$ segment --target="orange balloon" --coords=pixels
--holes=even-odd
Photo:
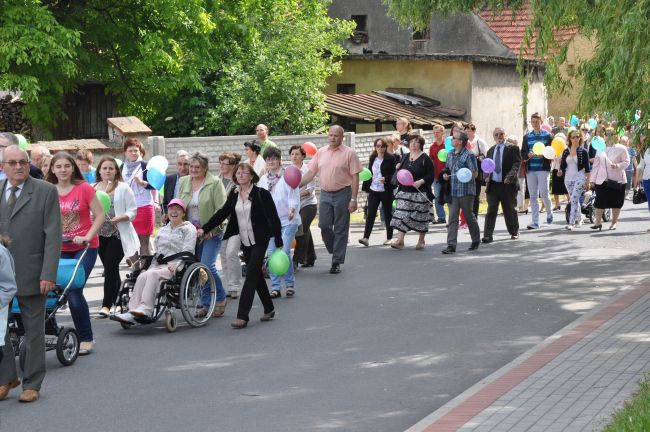
[[[292,242],[291,248],[294,249],[295,249],[296,245],[296,239],[293,239]]]
[[[314,156],[317,152],[317,148],[315,144],[311,142],[305,142],[302,146],[303,149],[307,155],[308,156]]]

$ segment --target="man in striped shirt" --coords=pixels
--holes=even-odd
[[[553,216],[551,203],[549,195],[549,186],[550,160],[546,159],[543,155],[537,155],[533,152],[533,148],[536,143],[540,142],[545,146],[550,146],[553,138],[553,135],[546,131],[541,129],[542,119],[538,113],[532,113],[531,120],[532,130],[524,136],[521,151],[522,160],[526,162],[527,182],[531,205],[532,217],[532,221],[526,228],[530,230],[539,228],[539,197],[541,197],[547,210],[547,224],[553,223]]]

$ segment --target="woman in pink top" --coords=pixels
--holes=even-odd
[[[87,280],[94,266],[97,256],[99,244],[98,232],[105,219],[105,215],[101,204],[95,194],[95,189],[85,181],[72,156],[64,152],[59,152],[52,158],[50,171],[46,180],[56,185],[59,195],[62,223],[63,238],[71,240],[62,244],[61,258],[76,259],[82,255],[85,243],[89,242],[89,248],[81,263]],[[88,306],[82,289],[69,290],[68,301],[74,325],[80,336],[80,355],[89,354],[92,350],[94,342]],[[91,211],[94,218],[91,218]]]
[[[621,209],[624,203],[626,191],[626,175],[625,171],[630,162],[629,154],[626,147],[616,142],[615,132],[613,128],[608,127],[605,133],[607,146],[605,152],[597,152],[593,164],[592,171],[590,175],[591,188],[595,188],[596,194],[596,199],[594,205],[596,209],[596,219],[594,224],[589,228],[600,231],[602,228],[602,215],[605,208],[612,208],[612,218],[609,230],[616,230],[617,224]]]

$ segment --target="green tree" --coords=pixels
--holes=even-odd
[[[650,42],[650,0],[472,0],[383,0],[392,15],[405,25],[423,29],[434,14],[445,14],[476,11],[482,7],[488,6],[497,12],[508,6],[514,10],[529,5],[532,18],[527,34],[527,43],[534,48],[537,58],[548,56],[545,82],[551,93],[564,91],[571,82],[560,75],[559,66],[566,61],[567,45],[560,46],[552,36],[558,28],[575,27],[579,34],[597,42],[593,56],[579,62],[569,79],[573,79],[583,84],[578,101],[578,109],[582,112],[608,112],[622,121],[633,120],[634,111],[638,108],[644,112],[639,123],[642,130],[646,129],[650,116]]]
[[[328,76],[340,71],[340,57],[346,54],[341,44],[352,32],[352,23],[332,19],[326,14],[330,1],[310,0],[270,0],[262,2],[246,2],[230,8],[231,19],[239,24],[244,31],[231,38],[226,50],[214,67],[204,75],[204,85],[197,91],[183,92],[166,106],[153,121],[155,129],[167,135],[194,135],[245,134],[253,132],[256,124],[265,122],[274,134],[311,132],[325,126],[327,119],[324,90]]]
[[[187,110],[196,124],[183,122],[195,129],[222,131],[242,129],[235,124],[253,119],[251,112],[291,118],[283,129],[305,130],[323,121],[322,100],[323,77],[337,71],[339,66],[335,57],[342,54],[338,44],[351,28],[348,24],[330,20],[326,15],[327,2],[315,0],[87,0],[83,2],[60,0],[0,0],[0,89],[20,91],[27,104],[26,114],[35,125],[48,130],[61,115],[62,96],[84,82],[94,81],[105,84],[108,92],[117,96],[121,111],[155,123],[161,112]],[[274,97],[281,87],[285,98],[278,97],[273,111],[256,90]],[[313,111],[286,108],[289,97],[296,98],[295,105],[309,106]],[[312,80],[305,79],[302,87],[292,82],[312,73],[318,76]],[[315,62],[310,69],[300,62]]]

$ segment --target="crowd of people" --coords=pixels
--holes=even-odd
[[[79,259],[87,280],[99,256],[103,266],[103,297],[97,316],[135,325],[137,317],[151,315],[159,281],[170,278],[179,262],[174,259],[159,261],[138,276],[127,311],[118,313],[115,303],[121,286],[120,266],[124,258],[130,267],[141,257],[155,254],[170,257],[183,252],[193,254],[209,269],[216,283],[216,304],[211,317],[223,317],[229,301],[240,298],[233,329],[247,328],[255,292],[263,304],[262,322],[275,318],[274,299],[297,295],[296,270],[315,266],[316,256],[310,228],[316,216],[325,247],[331,258],[329,273],[339,274],[346,258],[351,214],[358,210],[359,188],[367,194],[364,231],[359,243],[368,248],[379,211],[386,230],[383,245],[402,250],[405,236],[410,230],[419,233],[415,250],[422,250],[431,225],[446,225],[447,239],[443,254],[457,253],[459,229],[467,227],[471,237],[470,252],[492,242],[500,206],[510,239],[517,240],[520,234],[519,216],[531,212],[527,230],[540,229],[540,214],[546,213],[546,224],[552,224],[562,195],[570,207],[567,231],[582,227],[581,206],[587,193],[595,193],[595,219],[591,229],[601,231],[604,209],[613,211],[609,230],[615,230],[625,200],[631,189],[650,188],[650,150],[644,150],[645,136],[637,153],[631,146],[631,127],[620,138],[613,123],[585,121],[569,128],[564,118],[543,120],[536,112],[530,117],[531,130],[520,139],[499,127],[493,130],[491,145],[478,135],[475,124],[454,124],[447,138],[443,126],[435,126],[429,149],[424,136],[414,133],[407,118],[397,119],[395,134],[376,139],[365,170],[355,150],[344,144],[344,129],[336,124],[328,129],[328,144],[317,150],[308,162],[305,146],[293,145],[285,158],[301,175],[299,184],[288,181],[281,149],[269,139],[269,128],[262,124],[256,126],[257,140],[244,142],[245,161],[240,153],[225,152],[219,156],[219,173],[210,173],[210,160],[204,153],[177,152],[174,173],[167,176],[161,188],[149,183],[145,147],[135,138],[124,141],[124,162],[109,156],[101,157],[95,169],[92,153],[83,149],[74,156],[61,151],[51,156],[46,147],[32,146],[30,155],[20,147],[14,134],[0,132],[0,152],[2,192],[0,199],[0,330],[6,330],[6,308],[15,294],[20,306],[27,350],[20,401],[37,401],[45,372],[44,295],[54,288],[58,259]],[[80,337],[80,356],[92,353],[95,344],[89,307],[82,290],[73,290],[68,298],[71,317]],[[0,401],[19,384],[12,347],[7,334],[0,345]],[[271,288],[265,281],[265,259],[281,249],[291,258],[284,274],[270,272]],[[481,191],[485,191],[487,206],[482,237],[478,217]],[[197,314],[208,315],[209,299],[205,299]],[[100,193],[110,198],[108,207],[99,200]],[[538,146],[553,148],[552,158]],[[240,254],[247,267],[242,277]],[[317,199],[315,180],[318,175],[320,193]],[[562,148],[557,151],[555,138],[561,138]],[[158,217],[162,224],[152,239]],[[362,170],[371,173],[361,183]],[[597,148],[601,138],[605,148]]]

